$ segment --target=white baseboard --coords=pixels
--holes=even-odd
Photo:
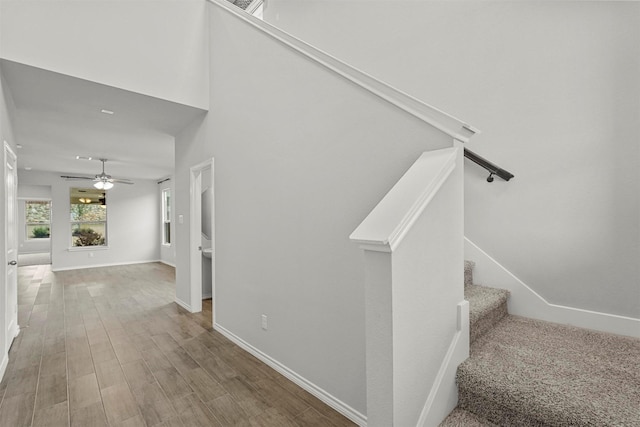
[[[17,322],[17,318],[13,318],[15,319],[12,319],[10,324],[7,329],[8,331],[9,336],[11,339],[11,343],[18,336],[20,332],[20,328]],[[10,343],[9,348],[11,345]]]
[[[176,268],[176,267],[175,263],[173,263],[163,260],[159,260],[157,261],[166,265],[170,266],[174,268]]]
[[[212,297],[212,293],[205,293],[207,294],[202,294],[202,298],[203,300],[206,299],[211,299]]]
[[[191,313],[193,313],[193,311],[190,305],[180,299],[176,297],[173,301]]]
[[[222,334],[230,340],[281,374],[337,411],[355,423],[360,426],[366,426],[366,416],[362,414],[298,374],[245,341],[217,323],[214,323],[214,329]]]
[[[17,318],[16,320],[16,324],[15,322],[12,328],[13,335],[13,339],[14,339],[18,336],[20,332],[20,328],[18,324],[17,323]]]
[[[456,406],[458,401],[458,392],[455,378],[458,366],[469,357],[469,301],[463,301],[458,304],[458,329],[451,342],[449,348],[441,365],[417,424],[417,426],[424,427],[438,426]]]
[[[511,314],[547,321],[575,326],[588,329],[640,338],[640,319],[598,312],[553,304],[547,301],[475,244],[465,237],[465,259],[474,260],[476,264],[473,274],[475,282],[509,290],[511,295],[508,301],[508,309]]]
[[[58,268],[52,266],[52,271],[54,272],[83,269],[94,268],[108,267],[117,266],[127,265],[142,264],[148,263],[163,262],[157,258],[153,260],[131,261],[114,263],[96,264],[89,265],[73,266]]]
[[[8,364],[9,359],[8,356],[8,352],[3,356],[2,361],[0,364],[0,382],[3,378],[4,380],[4,375],[6,371]]]

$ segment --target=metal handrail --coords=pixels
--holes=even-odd
[[[465,157],[489,171],[490,173],[489,177],[487,178],[487,182],[493,182],[494,180],[493,176],[496,175],[506,181],[508,181],[515,176],[511,173],[501,168],[470,150],[466,148],[464,150],[464,157]]]

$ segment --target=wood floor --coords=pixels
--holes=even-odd
[[[19,268],[19,321],[21,332],[11,348],[9,364],[0,388],[0,426],[123,426],[324,426],[354,426],[351,422],[314,397],[230,342],[211,328],[211,304],[206,304],[202,313],[192,314],[174,304],[174,269],[159,263],[88,269],[52,273],[49,266],[28,266]]]

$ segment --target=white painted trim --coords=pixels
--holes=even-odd
[[[0,381],[4,379],[4,374],[6,373],[6,369],[8,365],[9,358],[8,357],[8,352],[5,354],[4,355],[2,361],[0,364]]]
[[[455,380],[458,366],[469,357],[469,338],[470,334],[469,317],[469,302],[465,300],[459,303],[457,307],[458,313],[458,330],[454,336],[444,359],[443,360],[422,412],[418,421],[417,426],[427,427],[439,425],[457,405],[458,398],[456,381]]]
[[[86,246],[68,247],[65,251],[72,252],[89,252],[101,250],[108,250],[111,248],[107,245],[97,245],[93,246]]]
[[[177,297],[174,300],[174,302],[191,313],[195,313],[194,312],[189,304],[188,304]]]
[[[28,201],[47,201],[51,202],[52,201],[51,197],[46,198],[36,197],[17,197],[17,200]]]
[[[203,300],[206,299],[212,299],[212,293],[204,293],[206,294],[202,294],[202,298]]]
[[[264,3],[264,0],[254,0],[246,7],[245,12],[251,15],[253,15],[258,8]]]
[[[163,260],[161,260],[157,261],[163,264],[167,265],[171,267],[176,268],[176,265],[173,263]]]
[[[110,267],[115,266],[130,265],[161,262],[163,261],[156,259],[154,260],[150,260],[132,261],[112,263],[98,264],[65,267],[59,268],[52,268],[52,272],[56,272],[74,270],[78,270],[92,268]]]
[[[15,321],[12,321],[12,322],[8,329],[9,337],[9,341],[8,350],[10,349],[12,344],[15,339],[19,335],[21,330],[19,326],[16,317]]]
[[[356,410],[316,385],[281,363],[267,355],[217,323],[214,323],[214,329],[222,334],[230,340],[275,370],[331,407],[355,423],[360,426],[366,426],[366,416]]]
[[[462,142],[468,141],[474,134],[479,133],[477,129],[444,112],[361,71],[318,49],[262,20],[247,13],[225,0],[207,0],[212,4],[225,10],[274,39],[305,56],[316,63],[323,66],[364,89],[456,139]]]
[[[484,284],[509,290],[511,295],[508,301],[508,310],[512,314],[552,322],[570,325],[588,329],[640,338],[640,319],[587,310],[554,304],[549,302],[471,241],[465,237],[465,259],[475,260],[476,264],[474,271],[474,280]]]
[[[362,249],[385,252],[393,252],[422,213],[455,168],[458,148],[453,147],[426,152],[422,154],[356,229],[350,236],[351,240],[359,244]]]

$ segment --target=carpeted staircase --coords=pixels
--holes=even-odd
[[[441,423],[440,427],[523,426],[609,426],[640,427],[640,340],[636,339],[509,315],[507,311],[508,291],[474,285],[472,277],[473,263],[466,261],[465,266],[465,298],[470,302],[470,357],[458,367],[457,378],[459,399],[457,408]]]

